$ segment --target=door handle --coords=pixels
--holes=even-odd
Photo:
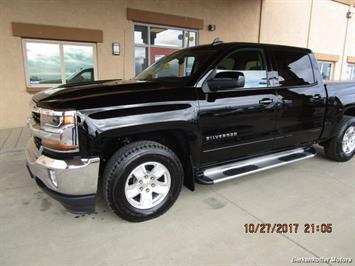
[[[312,96],[312,100],[318,101],[322,99],[321,95],[320,94],[316,94]]]
[[[265,105],[270,104],[274,102],[274,100],[270,98],[264,98],[260,100],[259,103]]]

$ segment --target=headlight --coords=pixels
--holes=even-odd
[[[41,114],[40,117],[40,122],[42,127],[47,127],[45,126],[51,127],[58,128],[64,125],[74,125],[75,123],[75,118],[74,116],[66,115],[65,114],[60,116],[56,115],[51,115]]]
[[[78,139],[76,116],[76,111],[56,111],[34,107],[32,114],[31,124],[30,122],[33,135],[41,139],[41,143],[46,149],[58,152],[75,152],[79,150]]]
[[[62,123],[63,117],[59,116],[53,116],[42,114],[40,116],[40,120],[41,126],[59,127],[60,127]]]

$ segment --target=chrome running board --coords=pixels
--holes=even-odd
[[[202,175],[197,178],[197,182],[204,184],[214,184],[225,181],[266,170],[310,158],[314,157],[316,153],[315,149],[311,147],[305,148],[300,148],[284,151],[246,160],[211,168],[205,170]]]

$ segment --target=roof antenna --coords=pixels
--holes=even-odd
[[[214,39],[212,43],[212,45],[217,45],[223,43],[223,41],[221,41],[219,37],[218,37]]]

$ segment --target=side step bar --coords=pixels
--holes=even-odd
[[[281,166],[302,160],[314,157],[316,154],[315,148],[311,147],[305,148],[299,148],[276,153],[233,163],[207,169],[204,171],[202,176],[198,177],[197,181],[202,184],[214,184],[225,181],[233,179],[250,174],[277,167]]]

